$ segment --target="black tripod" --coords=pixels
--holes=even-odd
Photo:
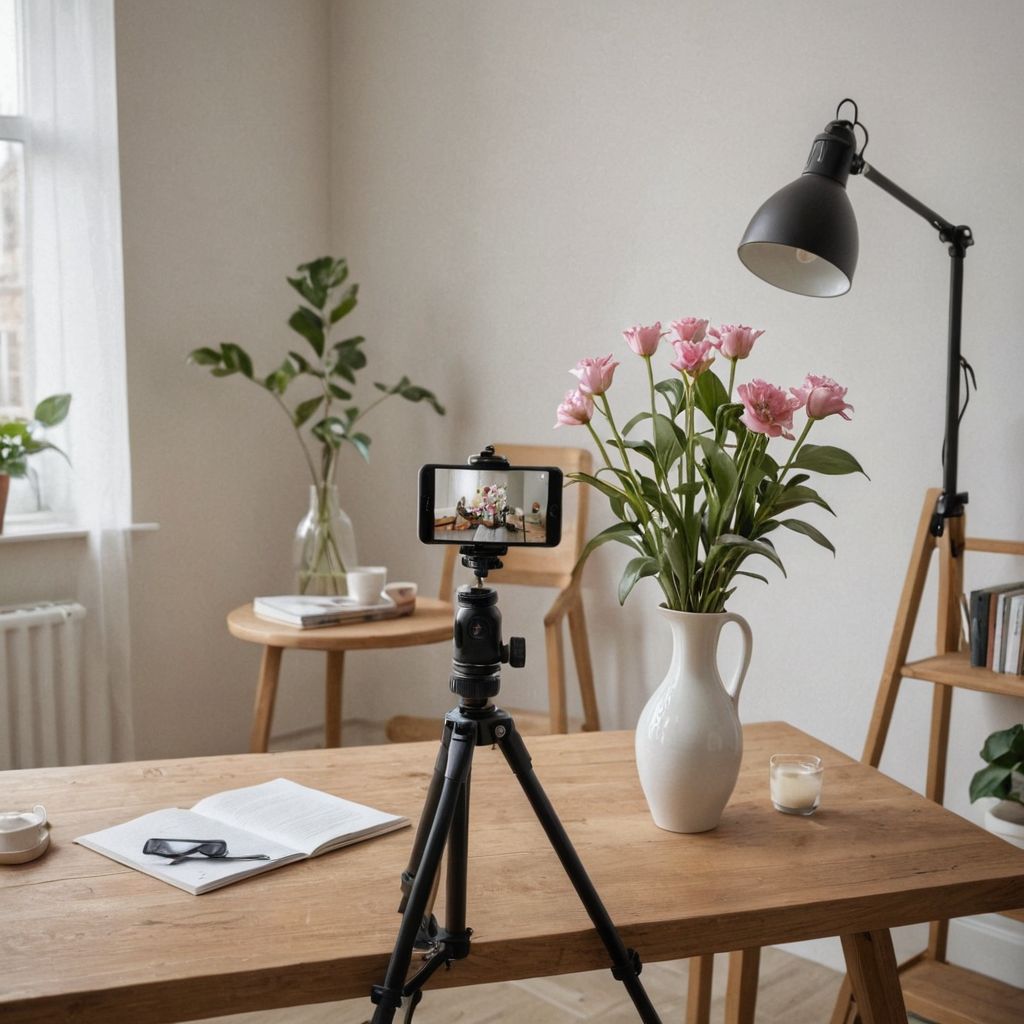
[[[442,739],[407,870],[402,877],[401,923],[383,984],[373,987],[371,998],[375,1006],[371,1024],[390,1024],[404,999],[410,999],[404,1019],[409,1024],[425,983],[437,969],[469,955],[471,930],[466,925],[470,776],[475,747],[498,745],[516,777],[612,959],[612,976],[623,982],[645,1024],[661,1024],[640,980],[640,955],[625,946],[533,770],[530,755],[509,714],[490,702],[500,689],[500,663],[521,667],[525,662],[525,640],[513,636],[508,646],[501,642],[501,619],[495,591],[482,585],[488,570],[502,565],[491,551],[484,555],[464,547],[462,562],[475,570],[478,586],[459,588],[454,631],[454,655],[450,688],[461,697],[459,706],[445,715]],[[444,928],[439,927],[430,910],[445,846],[448,850]],[[406,981],[414,948],[428,949],[422,967]]]

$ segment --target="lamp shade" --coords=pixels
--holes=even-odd
[[[833,122],[816,139],[802,175],[770,197],[753,216],[738,247],[739,258],[751,272],[776,287],[802,295],[827,297],[842,295],[850,289],[858,257],[858,232],[855,216],[845,188],[854,152],[854,135],[845,122]]]

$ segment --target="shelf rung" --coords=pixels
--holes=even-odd
[[[1024,990],[962,967],[925,958],[914,962],[903,970],[900,976],[905,1002],[909,1011],[938,1024],[1020,1024],[1024,1017]]]

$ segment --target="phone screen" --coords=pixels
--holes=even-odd
[[[561,504],[562,472],[556,467],[511,467],[507,469],[484,469],[463,465],[426,465],[420,469],[419,535],[422,542],[506,546],[556,546],[561,538]]]

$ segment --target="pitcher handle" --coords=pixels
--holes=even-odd
[[[749,667],[752,651],[752,632],[748,623],[743,617],[735,613],[725,612],[723,625],[733,621],[739,628],[742,635],[742,649],[740,661],[731,681],[725,688],[734,705],[738,706],[738,701],[743,683]]]

